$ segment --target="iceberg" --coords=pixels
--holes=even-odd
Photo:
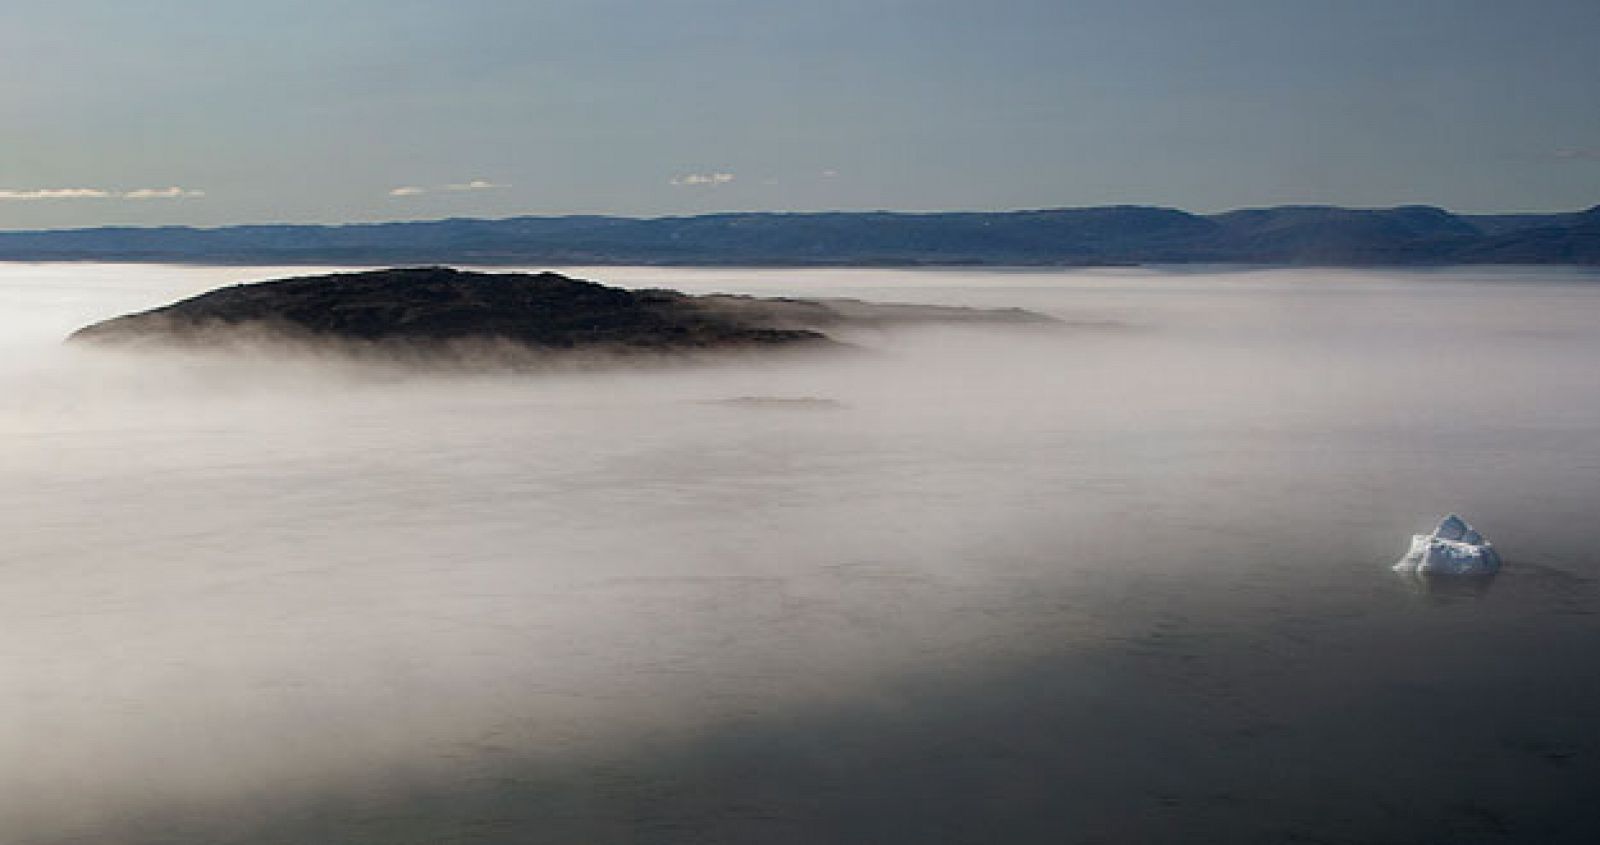
[[[1494,547],[1476,530],[1458,516],[1451,514],[1440,521],[1431,535],[1413,535],[1410,551],[1392,568],[1398,572],[1426,575],[1451,575],[1474,576],[1489,575],[1499,571],[1501,559]]]

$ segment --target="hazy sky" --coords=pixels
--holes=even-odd
[[[727,210],[980,209],[1139,203],[1199,210],[1295,202],[1373,206],[1425,201],[1461,211],[1577,209],[1600,201],[1600,3],[1595,0],[967,0],[635,0],[284,0],[248,3],[225,0],[6,0],[0,7],[0,229],[74,225],[365,220],[582,213],[653,215]]]

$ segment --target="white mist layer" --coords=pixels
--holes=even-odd
[[[1513,433],[1586,431],[1600,415],[1599,288],[1558,273],[1519,278],[1296,271],[1246,273],[581,270],[573,274],[627,286],[1031,308],[1065,320],[1060,329],[917,330],[850,334],[869,354],[638,372],[476,377],[421,376],[324,360],[101,353],[60,345],[80,325],[224,284],[314,271],[87,265],[0,266],[0,611],[5,627],[0,703],[0,831],[96,831],[126,815],[234,802],[266,805],[368,778],[453,777],[512,755],[559,758],[726,720],[870,698],[878,677],[1091,643],[1119,624],[1113,609],[1063,610],[1047,597],[1136,571],[1213,578],[1262,524],[1311,516],[1331,500],[1390,514],[1370,546],[1353,540],[1349,565],[1382,574],[1387,545],[1437,513],[1458,507],[1503,526],[1522,495],[1480,483],[1491,475],[1514,485],[1518,471],[1452,448]],[[837,406],[725,403],[735,397],[820,398]]]

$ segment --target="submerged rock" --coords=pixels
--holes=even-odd
[[[908,303],[884,303],[834,297],[818,298],[758,297],[730,294],[710,294],[695,298],[701,307],[762,325],[777,327],[800,327],[812,329],[836,327],[890,328],[898,326],[925,324],[970,325],[1031,325],[1058,324],[1055,318],[1019,308],[994,309]]]
[[[1486,541],[1481,534],[1458,516],[1451,514],[1440,521],[1433,533],[1426,535],[1414,535],[1409,551],[1394,567],[1395,571],[1425,575],[1489,575],[1498,571],[1502,560],[1492,545]]]
[[[746,395],[711,401],[709,404],[758,409],[797,410],[836,410],[846,407],[841,403],[832,399],[811,396],[789,397],[754,395]]]

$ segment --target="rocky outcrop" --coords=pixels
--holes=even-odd
[[[74,333],[72,341],[141,346],[228,347],[267,341],[336,347],[348,351],[414,355],[594,350],[609,353],[666,352],[837,346],[819,328],[852,325],[877,326],[915,322],[1050,322],[1050,318],[1014,309],[991,311],[933,306],[878,304],[849,300],[764,299],[727,295],[693,296],[669,290],[626,290],[550,273],[481,273],[441,267],[423,267],[313,276],[225,287],[149,311],[105,320]]]
[[[114,318],[77,331],[71,340],[152,345],[217,346],[261,338],[417,349],[485,342],[543,350],[665,351],[828,343],[821,333],[799,328],[769,328],[698,306],[693,297],[670,291],[631,291],[549,273],[478,273],[437,267],[383,270],[296,278],[222,288],[143,313]]]

